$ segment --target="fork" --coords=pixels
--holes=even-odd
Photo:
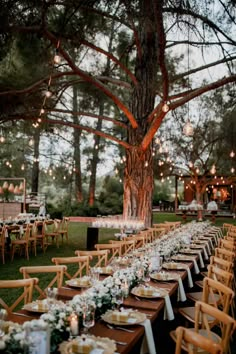
[[[116,329],[125,331],[130,333],[134,333],[136,331],[128,329],[122,327],[116,326],[115,327],[109,324],[107,324],[107,327],[111,329]]]

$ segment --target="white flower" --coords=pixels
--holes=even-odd
[[[2,340],[0,340],[0,350],[6,349],[5,348],[6,346],[4,341]]]

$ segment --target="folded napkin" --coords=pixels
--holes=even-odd
[[[191,289],[193,287],[193,283],[190,269],[189,267],[186,267],[186,269],[188,277],[188,285]]]
[[[156,354],[155,344],[154,341],[152,329],[150,320],[148,319],[145,320],[145,321],[140,324],[143,325],[145,330],[145,334],[143,340],[140,351],[140,354]]]
[[[194,269],[195,274],[199,274],[200,272],[197,262],[195,258],[192,259],[193,263]]]
[[[209,259],[206,248],[206,245],[203,246],[204,259],[207,260]]]
[[[182,280],[180,276],[178,278],[178,283],[179,287],[178,285],[177,301],[186,301],[186,296],[185,291],[184,289]]]
[[[202,256],[201,251],[198,252],[199,257],[200,267],[203,268],[205,267]]]
[[[164,320],[168,319],[169,321],[174,319],[174,314],[173,309],[171,304],[169,295],[167,293],[164,298],[165,302],[164,315]]]

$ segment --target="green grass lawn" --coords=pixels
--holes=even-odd
[[[91,224],[75,222],[71,222],[69,226],[69,242],[62,244],[60,239],[59,248],[54,245],[50,245],[44,254],[40,248],[38,248],[36,257],[30,253],[30,258],[28,262],[23,254],[21,257],[17,252],[12,263],[7,256],[6,259],[6,265],[0,265],[1,272],[0,273],[0,279],[18,279],[22,278],[22,274],[19,272],[19,268],[23,266],[46,265],[52,265],[51,259],[54,257],[61,257],[74,256],[75,250],[81,249],[86,249],[87,228]],[[155,213],[153,217],[153,223],[160,223],[166,221],[177,221],[182,220],[181,216],[177,216],[173,213]],[[102,243],[108,242],[108,240],[114,238],[114,233],[120,230],[108,229],[99,229],[99,242]],[[11,301],[17,295],[12,290],[9,294],[9,290],[1,290],[0,295],[4,300]],[[232,219],[217,218],[215,224],[221,226],[224,222],[228,222],[236,224],[236,220]],[[40,277],[40,282],[47,284],[49,278],[45,275],[42,280]],[[187,222],[192,219],[188,218]]]

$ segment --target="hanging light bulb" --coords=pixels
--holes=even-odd
[[[55,64],[59,64],[61,61],[61,56],[59,54],[58,49],[56,49],[56,52],[54,56],[53,60]]]
[[[216,172],[216,168],[214,164],[213,164],[211,169],[210,172],[211,174],[215,174]]]
[[[49,88],[45,91],[45,95],[48,99],[49,98],[52,96],[52,93]]]
[[[162,107],[162,111],[166,113],[169,111],[169,107],[167,103],[166,101]]]
[[[7,181],[6,180],[3,184],[2,188],[4,189],[8,189],[9,186]]]
[[[145,161],[145,162],[144,166],[147,167],[148,167],[148,161]]]
[[[22,171],[25,170],[25,165],[23,164],[22,163],[21,168]]]
[[[233,172],[234,174],[235,170],[232,166],[231,171],[232,174]]]
[[[19,187],[17,184],[14,189],[14,194],[19,194],[20,192]]]
[[[235,156],[235,152],[232,150],[230,153],[230,157],[233,158]]]
[[[0,142],[3,143],[5,142],[5,139],[3,135],[1,135],[0,138]]]
[[[196,170],[197,175],[198,174],[199,174],[200,171],[198,167]]]
[[[157,137],[155,140],[156,145],[157,144],[160,144],[160,139]]]
[[[189,163],[189,167],[192,168],[193,166],[193,162],[191,160]]]
[[[189,119],[188,119],[186,123],[183,128],[183,134],[186,136],[193,136],[193,127]]]
[[[34,144],[34,140],[32,138],[30,139],[28,144],[30,145],[28,146],[32,146]]]
[[[45,113],[45,109],[43,107],[40,111],[40,115],[44,114]]]

